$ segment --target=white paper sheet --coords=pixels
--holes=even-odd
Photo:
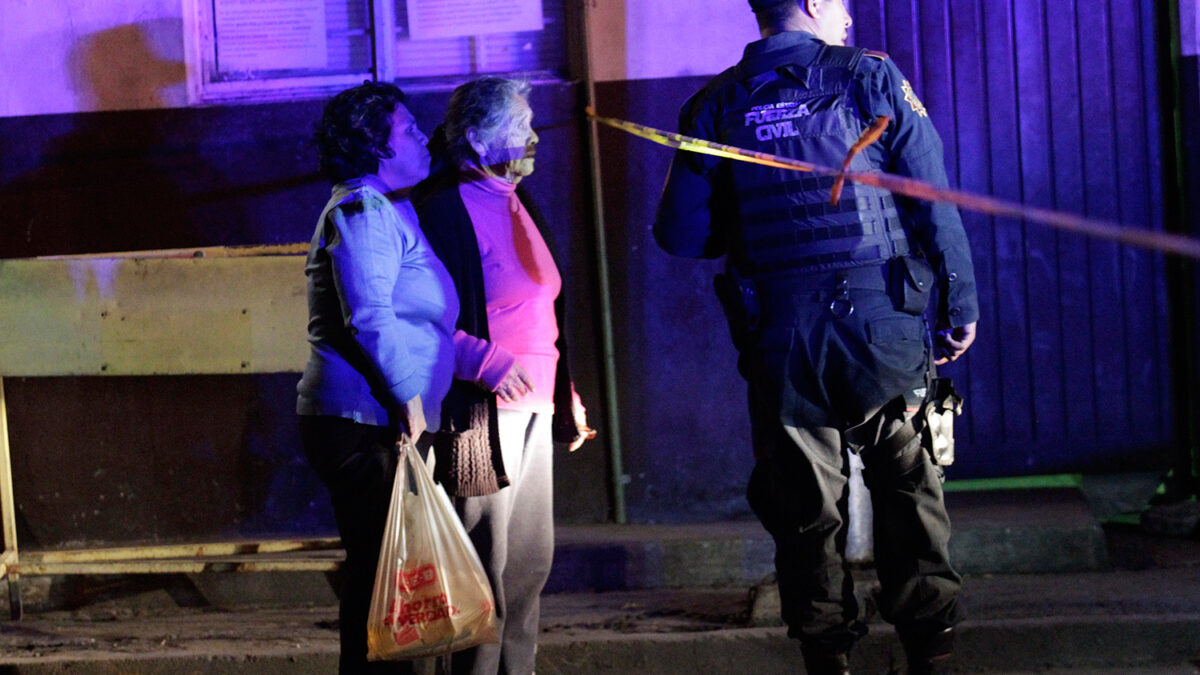
[[[326,38],[325,0],[214,0],[218,68],[222,71],[247,70],[309,69],[328,67],[328,56]]]
[[[411,39],[420,40],[462,36],[543,30],[542,0],[407,0],[408,24]]]

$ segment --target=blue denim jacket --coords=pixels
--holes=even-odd
[[[307,261],[310,358],[298,386],[297,413],[304,415],[334,415],[381,427],[395,424],[398,405],[420,394],[428,427],[435,430],[440,424],[440,404],[450,385],[454,369],[453,333],[460,307],[451,278],[422,233],[415,212],[408,201],[391,203],[375,180],[364,178],[336,185],[315,229]]]

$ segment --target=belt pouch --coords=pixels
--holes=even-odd
[[[935,276],[933,269],[924,259],[907,256],[894,258],[890,261],[889,290],[895,308],[899,311],[918,316],[923,314],[928,304],[934,284]]]
[[[954,460],[955,445],[953,431],[953,418],[962,414],[964,401],[953,385],[951,378],[934,378],[930,384],[925,408],[926,420],[927,447],[934,464],[940,466],[950,466]]]

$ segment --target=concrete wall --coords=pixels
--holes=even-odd
[[[663,78],[715,74],[728,67],[739,58],[746,43],[759,38],[757,26],[744,0],[698,0],[686,2],[668,2],[637,0],[597,0],[590,5],[591,36],[590,41],[593,76],[598,82]]]
[[[1179,0],[1180,10],[1181,53],[1185,56],[1195,56],[1200,55],[1200,0]]]
[[[90,111],[177,107],[186,106],[182,0],[6,0],[0,4],[0,82],[0,117]],[[737,60],[744,45],[759,36],[751,14],[742,0],[700,0],[684,3],[601,0],[588,4],[592,25],[591,56],[594,76],[599,82],[713,74]],[[662,39],[668,26],[673,39]]]
[[[5,0],[0,8],[0,117],[92,111],[173,107],[186,105],[185,75],[181,0]]]

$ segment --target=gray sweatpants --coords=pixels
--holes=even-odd
[[[521,412],[500,409],[498,419],[503,462],[511,484],[493,495],[455,499],[456,510],[479,554],[494,591],[501,641],[451,654],[451,672],[457,675],[494,675],[498,673],[528,675],[534,672],[540,609],[540,594],[550,572],[554,548],[551,414]]]

